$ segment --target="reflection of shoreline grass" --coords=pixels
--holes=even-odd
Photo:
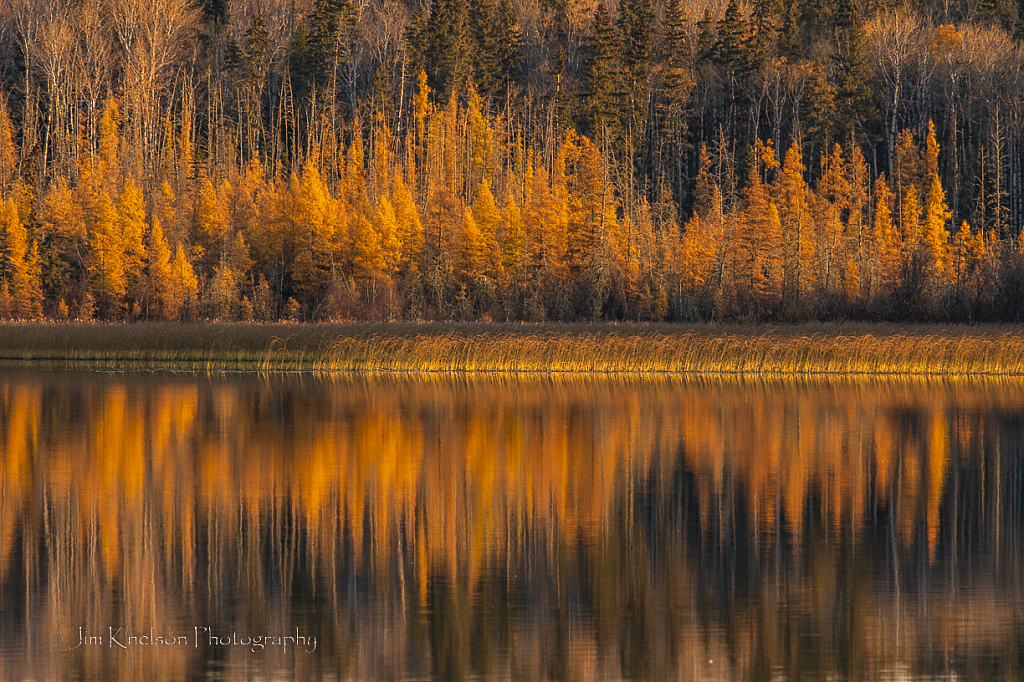
[[[134,324],[68,324],[34,323],[0,325],[0,359],[5,365],[97,369],[173,368],[187,370],[276,370],[455,373],[474,372],[527,373],[790,375],[875,375],[1024,376],[1024,331],[1014,328],[923,327],[879,325],[796,325],[787,327],[631,325],[481,325],[429,324],[269,325],[148,323]]]

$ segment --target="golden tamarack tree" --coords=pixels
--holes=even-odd
[[[629,0],[537,3],[502,0],[366,0],[9,0],[0,8],[0,144],[0,197],[16,206],[18,227],[8,222],[0,278],[4,316],[303,319],[383,317],[557,319],[836,318],[1019,319],[1024,298],[1024,267],[1017,241],[1024,219],[1024,34],[1019,3],[923,0],[895,11],[887,4],[818,3],[813,11],[786,3]]]
[[[167,160],[153,176],[128,163],[124,131],[131,126],[115,98],[102,103],[94,140],[83,139],[81,155],[69,170],[40,188],[8,171],[0,190],[0,315],[6,318],[195,319],[350,319],[391,317],[441,319],[744,319],[961,314],[981,314],[998,292],[999,269],[1024,266],[1018,241],[962,225],[954,230],[936,165],[939,151],[932,131],[919,146],[909,132],[899,137],[899,171],[891,184],[882,176],[873,179],[858,149],[848,155],[838,143],[822,160],[816,184],[808,186],[804,154],[794,143],[780,164],[770,141],[755,144],[745,180],[734,199],[722,195],[720,159],[705,149],[698,172],[694,215],[681,227],[677,216],[638,200],[613,156],[571,128],[550,151],[533,147],[506,121],[483,112],[477,95],[436,107],[425,79],[420,78],[413,129],[400,136],[381,119],[349,128],[346,144],[316,144],[293,171],[265,168],[257,158],[220,165],[192,139],[187,115],[169,121]],[[11,156],[8,118],[0,107],[0,162]]]

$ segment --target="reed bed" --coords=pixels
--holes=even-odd
[[[282,325],[142,323],[131,324],[25,323],[0,325],[0,360],[7,366],[43,366],[85,369],[178,369],[188,371],[315,371],[319,372],[760,375],[1024,376],[1024,332],[1016,328],[908,327],[873,325],[805,325],[775,328],[751,326],[542,325],[366,324]]]

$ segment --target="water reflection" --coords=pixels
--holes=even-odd
[[[0,376],[0,679],[17,679],[465,679],[891,680],[916,679],[1019,680],[1024,673],[1024,456],[1024,385],[921,382],[751,382],[333,379],[36,373]]]

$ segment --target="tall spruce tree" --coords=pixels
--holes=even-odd
[[[350,114],[355,114],[356,87],[354,70],[360,26],[358,8],[352,0],[318,0],[310,24],[310,55],[314,60],[318,81],[318,88],[323,89],[333,101],[327,103],[333,107],[344,89],[349,104]]]
[[[715,45],[715,55],[716,61],[726,66],[733,72],[744,72],[749,63],[749,50],[750,28],[748,23],[742,16],[737,0],[730,0],[723,18],[717,25],[717,39]]]
[[[472,65],[473,34],[467,0],[436,0],[430,5],[429,14],[422,4],[408,30],[407,38],[414,69],[426,71],[429,86],[437,95],[439,101],[443,102],[460,93],[466,84]]]
[[[470,7],[469,13],[475,48],[473,52],[473,77],[476,86],[481,95],[494,97],[501,96],[517,78],[519,61],[519,32],[509,0],[479,0]]]
[[[580,130],[603,147],[615,144],[620,140],[622,133],[621,112],[620,108],[622,91],[619,77],[621,72],[621,36],[613,25],[607,7],[601,2],[594,12],[591,28],[591,35],[587,44],[587,54],[580,112]]]
[[[752,62],[760,64],[765,62],[773,56],[775,51],[780,29],[780,20],[783,10],[782,0],[754,0],[750,20],[751,37],[750,42],[750,58]]]
[[[619,7],[620,13],[619,27],[622,37],[622,48],[621,53],[622,71],[621,76],[624,98],[621,104],[625,141],[637,160],[637,168],[642,177],[649,170],[648,156],[641,150],[647,128],[650,94],[650,79],[652,64],[652,37],[653,13],[651,0],[621,0]]]
[[[663,179],[670,184],[672,197],[677,208],[683,204],[686,181],[686,167],[685,148],[688,104],[694,85],[688,53],[686,20],[680,0],[671,0],[666,12],[663,28],[663,40],[661,46],[661,63],[659,103],[660,126],[664,140],[662,159],[667,167],[663,169]]]
[[[882,122],[872,101],[871,81],[874,76],[872,69],[871,58],[865,27],[855,0],[839,0],[835,17],[836,25],[835,32],[837,49],[833,59],[838,107],[836,113],[836,133],[839,140],[860,142],[873,139],[878,133],[876,129]]]

